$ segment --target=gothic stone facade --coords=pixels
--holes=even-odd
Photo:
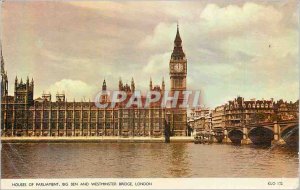
[[[56,94],[56,101],[52,101],[51,94],[43,94],[41,98],[34,99],[34,81],[28,79],[24,82],[16,77],[15,81],[14,96],[8,96],[8,83],[7,74],[4,69],[4,62],[1,49],[1,75],[2,79],[1,84],[1,131],[3,136],[163,136],[165,120],[169,121],[174,135],[186,135],[187,118],[186,113],[186,109],[178,109],[180,108],[170,109],[162,108],[157,104],[150,105],[149,108],[138,108],[134,107],[126,108],[121,104],[113,108],[97,108],[94,102],[68,102],[63,94]],[[174,48],[170,62],[170,70],[171,92],[177,90],[182,91],[186,89],[187,62],[182,47],[182,43],[178,28],[174,44]],[[119,82],[119,90],[125,91],[128,94],[132,94],[135,90],[135,85],[133,79],[131,85],[123,84],[121,80]],[[161,87],[160,85],[153,86],[150,79],[150,90],[155,90],[163,93],[165,89],[165,85],[163,80]],[[106,82],[104,81],[102,86],[102,90],[106,90]],[[103,101],[109,101],[108,97],[103,97]]]
[[[33,136],[86,136],[121,136],[160,136],[162,135],[164,120],[164,110],[159,108],[138,109],[130,108],[100,109],[92,102],[74,102],[58,101],[54,102],[48,101],[35,101],[33,105],[21,104],[17,104],[12,101],[6,101],[3,106],[4,110],[2,117],[2,134],[8,136],[20,136],[24,135]]]

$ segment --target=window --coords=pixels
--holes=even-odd
[[[180,88],[182,85],[182,80],[180,79],[175,79],[174,82],[174,87],[176,88]]]

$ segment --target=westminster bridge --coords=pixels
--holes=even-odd
[[[297,118],[293,120],[281,121],[267,122],[253,123],[244,125],[240,125],[231,127],[225,127],[224,132],[223,142],[229,142],[229,139],[232,143],[251,144],[249,143],[258,144],[285,144],[293,146],[297,146],[299,139],[299,122]]]

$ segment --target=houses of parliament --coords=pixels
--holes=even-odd
[[[183,136],[187,135],[187,110],[184,108],[162,108],[158,103],[153,103],[147,108],[130,107],[128,108],[119,103],[116,107],[110,108],[100,108],[95,105],[95,102],[76,102],[74,101],[68,102],[64,94],[56,94],[55,98],[50,94],[42,94],[42,97],[34,99],[34,80],[27,79],[23,81],[22,79],[15,78],[14,95],[12,96],[8,94],[8,78],[4,66],[4,60],[1,47],[1,136],[154,136],[152,137],[164,135],[164,129],[166,123],[170,124],[172,135],[177,136]],[[169,67],[171,94],[177,91],[181,92],[186,90],[187,60],[183,48],[178,26],[174,43],[174,48],[170,58]],[[131,84],[124,84],[120,78],[119,85],[119,90],[126,92],[129,96],[133,94],[135,90],[135,83],[132,78]],[[150,78],[149,90],[164,93],[165,89],[164,79],[161,85],[153,85]],[[102,90],[107,90],[106,81],[103,80]],[[109,101],[104,96],[103,101]]]

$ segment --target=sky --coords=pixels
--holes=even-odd
[[[202,0],[204,1],[186,1],[182,2],[174,1],[120,1],[82,2],[78,1],[50,2],[43,1],[35,2],[6,1],[2,3],[1,16],[1,38],[6,69],[8,73],[9,85],[9,94],[13,94],[14,82],[16,75],[24,80],[27,76],[35,80],[35,98],[40,97],[43,92],[51,92],[54,97],[57,92],[64,92],[69,101],[94,99],[95,95],[101,88],[103,80],[106,79],[108,89],[115,91],[118,87],[118,81],[121,76],[123,82],[130,83],[132,76],[136,84],[136,89],[144,91],[148,90],[150,76],[154,84],[160,84],[164,76],[166,87],[169,90],[169,62],[176,33],[176,26],[178,21],[184,49],[188,62],[187,88],[191,90],[201,90],[203,98],[201,104],[213,108],[239,96],[249,99],[281,99],[295,101],[299,98],[299,67],[298,2],[290,0],[248,1]]]

